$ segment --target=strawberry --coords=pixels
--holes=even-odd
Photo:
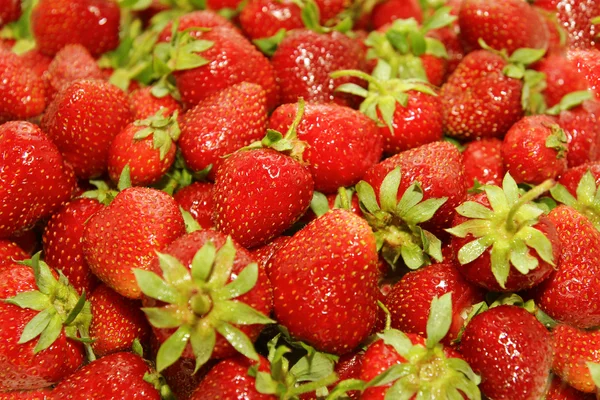
[[[576,390],[563,381],[559,377],[554,376],[551,381],[550,386],[545,396],[545,400],[594,400],[595,397],[591,394],[587,394]]]
[[[91,308],[92,320],[89,332],[91,337],[94,341],[91,346],[96,356],[103,357],[108,354],[131,349],[135,339],[143,343],[149,338],[150,329],[138,303],[119,295],[104,284],[100,284],[93,291],[89,297]]]
[[[359,44],[340,32],[319,33],[306,29],[299,29],[288,33],[280,44],[271,59],[281,91],[281,103],[295,103],[300,98],[312,102],[335,102],[339,104],[348,105],[351,100],[346,95],[335,93],[335,88],[341,84],[351,81],[351,78],[342,78],[334,79],[329,75],[335,71],[345,69],[361,69],[364,57],[363,51]]]
[[[417,22],[421,23],[423,19],[423,14],[419,2],[416,0],[387,0],[375,5],[372,11],[371,18],[371,22],[375,30],[378,29],[399,19],[405,19],[414,18]]]
[[[0,205],[0,237],[4,238],[14,233],[28,229],[40,219],[50,216],[63,202],[69,199],[75,185],[74,177],[71,170],[64,164],[63,159],[55,145],[36,125],[21,120],[0,125],[0,159],[2,159],[2,173],[3,177],[0,181],[0,198],[4,199]]]
[[[128,96],[132,114],[134,120],[142,120],[150,117],[156,114],[159,110],[164,109],[164,116],[172,116],[176,110],[181,116],[182,112],[182,108],[176,100],[171,95],[167,95],[161,98],[158,98],[153,95],[149,86],[132,91]]]
[[[592,19],[600,14],[600,6],[597,2],[588,0],[535,0],[534,4],[539,7],[556,13],[560,26],[567,32],[569,47],[585,49],[597,46],[595,38],[598,32],[598,26],[592,23]]]
[[[206,10],[199,10],[187,13],[177,18],[177,31],[181,32],[191,28],[203,28],[208,29],[218,27],[225,27],[237,31],[237,28],[227,19],[214,11],[214,9],[210,9]],[[163,28],[158,37],[158,42],[168,42],[172,40],[173,21],[169,21]],[[202,30],[196,31],[191,30],[190,34],[198,38],[202,36]]]
[[[0,392],[0,400],[51,400],[51,388],[45,388],[43,389],[34,390],[28,391],[20,391]]]
[[[594,162],[571,168],[562,175],[558,183],[551,191],[552,196],[558,201],[575,209],[583,215],[600,231],[600,205],[596,200],[596,196],[600,182],[600,162]]]
[[[392,287],[384,303],[390,312],[391,320],[391,327],[407,333],[413,333],[422,336],[426,336],[427,321],[429,316],[431,302],[434,297],[440,297],[447,293],[452,293],[452,322],[448,332],[442,342],[448,344],[457,337],[465,322],[465,318],[467,314],[475,304],[483,300],[483,294],[481,290],[465,280],[452,263],[442,263],[428,266],[417,271],[413,271],[403,276],[399,282]]]
[[[82,238],[85,224],[89,218],[103,207],[96,199],[78,198],[67,203],[51,217],[47,224],[42,238],[43,242],[45,260],[49,266],[62,272],[79,293],[85,292],[90,293],[97,283],[97,279],[92,273],[84,257]]]
[[[175,143],[179,138],[181,131],[177,120],[178,116],[177,112],[171,116],[164,116],[165,110],[160,109],[155,115],[143,120],[138,120],[125,126],[122,131],[115,136],[108,151],[108,172],[112,182],[118,182],[124,168],[129,165],[131,184],[135,186],[142,186],[154,184],[167,172],[175,160],[176,147]]]
[[[561,249],[559,268],[544,282],[536,289],[535,298],[536,304],[547,314],[555,320],[581,328],[588,328],[600,326],[600,308],[597,303],[586,301],[598,293],[598,282],[597,277],[600,264],[600,233],[596,230],[591,222],[574,209],[564,205],[560,205],[551,211],[548,217],[556,227],[560,241]]]
[[[547,106],[551,107],[559,103],[564,96],[572,92],[583,91],[588,89],[588,83],[584,74],[578,71],[577,67],[563,55],[551,55],[541,60],[534,65],[535,70],[546,74],[546,87],[542,92]]]
[[[106,82],[98,80],[79,80],[71,83],[60,92],[49,106],[41,121],[42,128],[58,147],[65,159],[73,168],[77,177],[84,179],[100,176],[107,168],[109,146],[113,139],[131,120],[131,114],[125,94],[118,88]],[[97,117],[100,112],[103,118]]]
[[[27,253],[22,249],[14,242],[10,240],[4,239],[0,239],[0,272],[14,265],[15,262],[23,260],[29,258]]]
[[[556,178],[567,169],[567,137],[564,131],[558,126],[553,118],[548,116],[526,116],[513,125],[507,132],[502,145],[502,155],[506,171],[512,175],[517,183],[541,184],[544,180]]]
[[[503,180],[502,188],[495,186],[483,186],[483,192],[470,196],[466,202],[459,206],[451,228],[446,230],[455,236],[452,239],[452,247],[459,263],[458,269],[467,280],[492,291],[517,291],[536,286],[553,272],[553,267],[558,265],[561,246],[553,222],[546,217],[543,210],[531,201],[546,191],[554,182],[548,181],[521,196],[514,179],[507,173]]]
[[[287,328],[292,336],[313,346],[319,350],[337,354],[349,353],[368,336],[375,322],[377,310],[377,256],[375,238],[366,222],[349,211],[337,208],[315,220],[294,235],[269,261],[270,276],[274,290],[274,310],[278,322]],[[315,293],[328,293],[327,297],[315,296]],[[327,312],[328,319],[317,318]]]
[[[87,334],[91,317],[88,302],[69,286],[63,275],[57,280],[57,275],[44,263],[39,261],[39,252],[29,262],[30,266],[17,264],[0,273],[0,319],[3,328],[0,332],[0,391],[15,390],[27,390],[43,388],[58,382],[78,368],[84,360],[83,347],[77,340],[89,338]]]
[[[69,44],[82,44],[93,56],[97,56],[105,52],[116,48],[119,42],[119,34],[120,12],[117,2],[112,0],[82,0],[75,3],[68,0],[40,0],[33,10],[31,17],[31,28],[38,47],[42,53],[53,56],[62,48]]]
[[[290,236],[279,236],[268,243],[260,247],[251,250],[251,253],[258,263],[266,268],[267,275],[270,276],[270,272],[267,268],[270,260],[278,250],[282,248],[291,238]]]
[[[382,139],[374,122],[363,114],[347,107],[335,104],[326,104],[306,103],[302,117],[296,128],[298,140],[306,142],[307,148],[303,154],[303,159],[307,162],[315,184],[315,190],[327,193],[333,193],[340,187],[347,187],[355,184],[362,178],[366,171],[380,160],[382,153]],[[300,107],[296,104],[284,104],[274,111],[269,120],[269,128],[282,132],[287,131],[293,123]]]
[[[148,271],[136,269],[135,276],[143,292],[143,310],[153,327],[154,334],[161,344],[157,354],[157,368],[159,372],[173,364],[180,357],[196,360],[196,371],[209,360],[227,358],[238,352],[254,360],[258,360],[258,356],[252,344],[257,338],[264,324],[273,323],[264,314],[268,315],[272,307],[271,286],[264,269],[258,266],[247,251],[219,232],[208,230],[192,232],[179,238],[166,248],[164,254],[160,252]],[[167,295],[158,287],[166,288],[173,295]],[[155,282],[162,282],[157,287]]]
[[[140,356],[127,352],[120,352],[103,357],[85,366],[59,383],[53,390],[52,395],[56,398],[66,398],[76,400],[108,399],[115,398],[138,400],[146,399],[151,400],[159,400],[161,397],[158,390],[143,378],[150,372],[150,368]]]
[[[35,74],[43,78],[43,74],[47,71],[50,65],[53,60],[54,59],[43,54],[37,49],[33,49],[19,55],[21,59],[27,67],[31,69]]]
[[[93,273],[116,292],[128,298],[137,299],[141,297],[141,291],[134,278],[132,268],[149,269],[156,250],[160,251],[185,232],[185,228],[182,216],[174,199],[166,193],[151,188],[133,187],[121,191],[108,206],[92,215],[85,225],[83,236],[83,253]]]
[[[297,3],[291,0],[275,1],[277,0],[251,0],[242,10],[239,17],[241,26],[245,34],[252,39],[265,38],[273,36],[281,29],[288,31],[304,28],[304,23],[302,19],[302,10]]]
[[[308,168],[291,157],[270,149],[257,149],[255,150],[236,152],[224,161],[217,172],[214,190],[214,211],[213,220],[217,229],[222,232],[230,235],[243,246],[249,248],[261,245],[282,233],[301,217],[309,206],[314,188],[313,179]]]
[[[465,145],[465,150],[462,152],[465,175],[465,179],[468,187],[472,187],[477,183],[481,184],[500,185],[505,174],[504,164],[501,151],[503,142],[496,138],[488,138],[470,142]]]
[[[183,188],[174,195],[174,198],[180,207],[189,212],[203,229],[209,229],[213,227],[212,217],[213,211],[213,193],[214,185],[210,183],[195,182],[190,185]]]
[[[0,123],[10,120],[21,119],[25,119],[37,116],[43,112],[46,105],[44,94],[44,86],[41,78],[34,73],[31,69],[27,68],[24,62],[15,54],[9,51],[4,51],[0,50]]]
[[[0,28],[9,23],[18,20],[21,15],[21,0],[2,0],[0,3]]]
[[[529,4],[520,0],[506,0],[501,3],[478,0],[464,0],[461,4],[458,16],[461,38],[468,51],[480,48],[478,41],[482,39],[489,45],[496,49],[505,49],[509,54],[520,48],[527,48],[546,49],[549,35],[544,21],[538,12]]]
[[[261,86],[257,84],[244,82],[226,88],[203,100],[185,114],[181,126],[181,139],[179,143],[183,157],[188,167],[194,171],[202,171],[212,165],[210,176],[213,178],[224,160],[221,157],[231,153],[238,149],[262,138],[266,134],[267,114],[267,102],[266,93]]]
[[[584,75],[588,83],[589,88],[595,95],[596,99],[600,100],[600,50],[592,49],[587,50],[568,50],[567,57],[576,66],[578,71]]]
[[[480,391],[489,398],[496,399],[532,400],[540,398],[545,392],[552,362],[551,338],[549,332],[532,314],[520,307],[509,305],[501,305],[490,309],[474,317],[466,327],[461,340],[460,350],[466,360],[476,373],[481,375]]]

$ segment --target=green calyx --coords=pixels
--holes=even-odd
[[[365,218],[375,232],[377,247],[387,261],[394,269],[400,257],[409,268],[414,269],[430,264],[432,259],[442,262],[441,241],[430,232],[421,228],[419,224],[430,220],[438,209],[446,202],[447,198],[423,200],[423,192],[418,182],[413,183],[404,193],[398,202],[397,196],[401,178],[400,168],[398,166],[386,176],[381,185],[378,198],[373,189],[366,181],[361,181],[355,186],[360,206]]]
[[[23,308],[39,311],[26,325],[17,344],[24,344],[39,337],[33,351],[36,354],[50,347],[64,330],[66,337],[84,343],[89,361],[93,361],[95,357],[90,345],[92,341],[89,336],[89,329],[92,317],[89,300],[88,302],[84,291],[81,296],[69,283],[67,278],[60,271],[58,281],[53,275],[47,264],[40,260],[40,253],[36,253],[32,258],[21,263],[31,267],[34,272],[35,280],[38,290],[20,293],[13,297],[3,300],[7,303]]]
[[[206,181],[206,179],[212,169],[212,164],[211,164],[201,171],[194,172],[188,168],[182,155],[181,150],[177,147],[175,158],[175,160],[168,171],[163,176],[153,187],[172,195],[178,190],[190,185],[195,181]]]
[[[519,272],[524,275],[537,268],[539,263],[537,258],[531,254],[531,249],[535,250],[538,256],[547,263],[555,266],[551,241],[540,231],[533,227],[538,221],[539,216],[543,214],[544,210],[532,201],[556,184],[552,180],[548,180],[521,196],[517,185],[513,178],[507,173],[503,181],[503,187],[488,185],[482,187],[491,206],[491,209],[477,202],[468,201],[457,207],[456,211],[469,220],[446,231],[458,237],[464,238],[468,235],[472,235],[475,239],[461,248],[457,254],[458,260],[462,265],[467,264],[475,260],[491,247],[491,269],[500,287],[504,288],[509,274],[511,265]]]
[[[393,78],[393,67],[385,61],[379,60],[377,66],[373,72],[373,75],[369,75],[361,71],[355,70],[344,70],[336,71],[330,75],[334,78],[338,78],[347,76],[359,78],[368,82],[368,90],[354,83],[348,83],[340,85],[336,90],[341,92],[348,93],[365,98],[360,107],[360,111],[376,122],[381,126],[386,126],[393,134],[394,128],[393,119],[398,104],[402,107],[407,107],[409,98],[406,92],[412,90],[428,94],[432,96],[437,96],[437,94],[429,84],[417,79],[403,79]]]
[[[160,372],[178,360],[189,342],[191,346],[196,360],[195,372],[210,359],[216,340],[216,332],[220,334],[239,352],[251,359],[258,360],[258,356],[251,341],[236,325],[269,324],[275,322],[246,304],[234,299],[252,290],[258,280],[258,265],[254,263],[249,264],[239,273],[234,281],[227,283],[231,275],[236,252],[232,240],[228,237],[226,243],[217,251],[212,242],[207,242],[193,257],[191,270],[182,265],[177,259],[167,254],[157,253],[163,278],[152,272],[139,269],[134,270],[135,277],[144,295],[168,304],[162,307],[142,308],[152,326],[161,329],[177,329],[161,346],[157,355],[156,368]]]
[[[89,183],[97,188],[85,192],[81,194],[81,197],[95,199],[103,205],[107,206],[112,202],[119,192],[131,187],[132,187],[129,164],[127,164],[122,170],[117,184],[117,188],[110,186],[103,180],[90,180]]]
[[[176,111],[170,116],[163,116],[164,113],[164,109],[160,109],[155,115],[143,120],[134,121],[134,125],[143,128],[134,135],[134,140],[139,141],[152,136],[153,140],[153,148],[159,150],[160,161],[164,159],[170,149],[172,144],[178,140],[181,132],[178,122],[178,111]]]
[[[31,17],[32,11],[40,0],[23,0],[21,3],[21,7],[22,11],[19,19],[6,25],[0,29],[0,38],[5,39],[15,39],[15,43],[11,49],[12,52],[20,55],[35,48],[36,44],[31,28]]]
[[[556,150],[557,153],[556,158],[559,159],[566,157],[567,147],[567,137],[564,131],[556,124],[552,124],[549,128],[551,129],[551,134],[546,138],[545,145],[548,148]]]
[[[580,105],[585,101],[593,98],[593,95],[587,90],[582,91],[578,91],[569,93],[563,96],[558,104],[546,110],[545,113],[548,115],[559,115],[561,111],[566,111],[576,107]]]
[[[286,36],[287,30],[281,27],[275,34],[270,37],[255,39],[254,38],[253,42],[260,51],[264,54],[270,57],[274,54],[280,44]]]
[[[251,366],[248,373],[256,379],[255,387],[259,393],[275,395],[281,400],[297,400],[302,393],[315,392],[320,397],[327,393],[326,387],[336,382],[337,378],[334,368],[337,356],[316,351],[313,347],[301,342],[293,342],[283,330],[285,335],[277,334],[267,345],[269,351],[268,358],[270,365],[270,372],[259,371],[258,366]],[[277,345],[284,336],[287,343],[306,354],[297,360],[290,368],[290,361],[286,356],[293,352],[287,344]]]
[[[586,362],[586,366],[588,367],[590,375],[594,384],[596,388],[600,389],[600,365],[599,363],[589,362],[590,361]]]
[[[338,189],[338,193],[335,198],[333,208],[335,209],[339,208],[351,211],[351,201],[353,196],[355,192],[353,188],[347,188],[341,187]],[[327,197],[323,194],[319,192],[315,191],[311,200],[310,207],[317,217],[319,217],[330,211],[329,203]]]
[[[575,209],[584,215],[592,222],[596,229],[600,230],[600,188],[596,186],[596,181],[593,175],[589,169],[582,177],[576,190],[576,198],[563,185],[559,184],[550,189],[550,193],[555,200],[571,207]]]

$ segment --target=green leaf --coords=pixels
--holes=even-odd
[[[523,241],[518,239],[514,239],[512,245],[512,250],[510,254],[510,260],[512,264],[521,274],[525,275],[538,266],[538,260],[530,254],[529,249]]]
[[[475,260],[489,248],[490,244],[488,237],[482,237],[470,242],[465,245],[458,251],[457,258],[461,265],[467,264]]]
[[[434,347],[445,337],[449,330],[452,322],[452,291],[439,297],[434,297],[431,304],[429,316],[427,322],[427,335],[426,346],[431,349]]]
[[[393,134],[394,131],[394,116],[396,109],[396,98],[391,95],[386,95],[379,98],[377,102],[377,107],[381,114],[384,123]]]
[[[47,295],[50,295],[54,292],[57,282],[46,263],[40,260],[40,251],[32,256],[31,260],[26,260],[22,263],[29,266],[33,269],[35,278],[36,284],[40,292]]]
[[[169,285],[155,273],[136,268],[132,271],[141,290],[146,296],[171,304],[180,304],[183,300],[180,293],[173,287]]]
[[[175,310],[171,310],[167,308],[140,308],[145,314],[148,320],[153,327],[161,329],[175,328],[180,326],[184,323],[183,316]]]
[[[130,174],[130,167],[128,163],[123,169],[120,175],[119,181],[117,186],[118,186],[119,191],[122,191],[128,188],[132,187],[131,179]]]
[[[189,233],[203,229],[200,225],[194,218],[187,210],[185,210],[180,206],[179,208],[183,218],[186,229],[186,232]]]
[[[516,204],[520,197],[519,190],[518,186],[516,182],[508,172],[503,178],[502,187],[507,201],[509,206]]]
[[[425,38],[426,47],[425,54],[431,55],[435,57],[444,59],[448,59],[449,57],[448,53],[443,43],[439,40],[429,37]]]
[[[314,190],[310,206],[311,209],[317,217],[322,216],[330,210],[328,201],[326,196],[322,193]]]
[[[496,186],[484,186],[484,190],[486,194],[492,208],[495,212],[499,213],[505,211],[507,211],[510,207],[507,200],[506,195],[502,189]]]
[[[519,230],[516,236],[521,239],[524,240],[527,245],[535,250],[539,256],[541,258],[546,262],[555,266],[552,244],[548,238],[540,231],[532,227],[524,227]]]
[[[408,31],[408,38],[410,42],[412,55],[413,54],[418,57],[425,53],[427,47],[425,39],[422,33],[413,31]]]
[[[253,42],[259,49],[264,54],[270,57],[274,54],[278,47],[285,37],[287,32],[285,28],[280,28],[274,35],[270,37],[264,38],[254,39]]]
[[[404,220],[410,223],[415,224],[419,224],[430,220],[440,207],[446,202],[448,198],[444,197],[445,198],[436,198],[428,199],[416,205],[410,209],[404,215]]]
[[[402,332],[398,330],[394,329],[386,330],[382,333],[376,335],[383,340],[385,344],[393,347],[396,351],[399,354],[405,358],[407,358],[410,350],[412,349],[413,345],[409,338]]]
[[[216,343],[216,335],[214,329],[209,328],[202,332],[192,331],[190,338],[190,342],[195,358],[195,365],[194,374],[210,359]]]
[[[492,230],[491,225],[492,227],[491,221],[484,219],[472,219],[474,220],[469,220],[455,227],[447,229],[445,230],[455,236],[463,238],[470,234],[477,238],[482,237],[490,233]]]
[[[277,394],[279,389],[280,383],[275,380],[269,373],[260,371],[256,373],[255,385],[256,389],[259,393],[266,394]]]
[[[86,303],[86,294],[85,289],[84,289],[76,304],[75,305],[69,313],[63,323],[66,327],[66,325],[70,325],[77,317],[82,311]]]
[[[258,361],[259,357],[252,343],[248,337],[241,331],[230,324],[226,323],[223,323],[217,326],[217,331],[240,353],[249,358],[253,360]]]
[[[209,278],[208,283],[214,289],[220,288],[224,286],[230,278],[236,253],[231,236],[228,236],[224,245],[217,251],[212,273]]]
[[[497,281],[500,286],[504,289],[510,270],[509,255],[510,257],[510,245],[502,242],[497,242],[492,246],[491,255],[491,266],[492,272]]]
[[[390,171],[381,183],[379,197],[382,210],[390,212],[394,211],[396,207],[398,190],[400,184],[401,178],[401,171],[399,166]]]
[[[364,391],[365,389],[366,382],[359,379],[355,379],[351,378],[340,382],[330,391],[329,395],[327,395],[326,400],[330,400],[347,399],[346,394],[350,391]]]
[[[411,381],[410,377],[406,376],[399,379],[386,391],[385,395],[384,400],[409,400],[413,398],[417,392],[418,385]]]
[[[274,321],[250,306],[240,301],[225,301],[216,305],[214,310],[219,319],[237,325],[245,325],[262,324],[260,325],[275,323]]]
[[[590,205],[594,203],[594,200],[597,192],[596,181],[594,176],[589,169],[588,169],[584,175],[582,176],[576,189],[576,195],[578,200],[584,204]]]
[[[23,344],[28,342],[41,334],[46,328],[49,324],[52,319],[56,314],[55,308],[49,308],[51,309],[46,309],[37,314],[28,322],[23,331],[17,344]]]
[[[250,263],[238,274],[237,278],[223,288],[218,290],[218,298],[226,300],[232,299],[240,296],[250,291],[255,285],[258,279],[259,268],[257,263]]]
[[[306,0],[302,8],[301,15],[302,20],[305,26],[309,29],[318,33],[323,32],[323,28],[319,25],[320,15],[319,9],[314,1],[310,0]]]
[[[452,7],[440,7],[435,11],[433,15],[423,22],[422,31],[427,32],[447,26],[450,26],[458,18],[455,16],[450,14]]]
[[[4,300],[6,303],[15,305],[22,308],[26,308],[38,311],[42,311],[45,310],[51,306],[50,299],[48,295],[44,294],[39,291],[30,291],[28,292],[23,292],[19,293],[13,297]]]
[[[216,256],[216,250],[214,245],[211,241],[207,241],[195,254],[192,260],[191,272],[193,281],[198,284],[206,282],[211,273]]]
[[[438,262],[443,262],[443,257],[441,249],[442,243],[435,235],[425,230],[421,230],[422,233],[426,238],[430,245],[424,247],[425,252],[432,257]]]
[[[157,372],[160,372],[176,362],[181,356],[190,338],[191,332],[191,328],[187,325],[182,325],[160,346],[156,358],[156,366]]]
[[[177,289],[188,287],[191,281],[190,271],[184,266],[181,263],[177,258],[168,254],[157,252],[160,267],[163,273],[163,277],[167,284]]]
[[[290,373],[295,377],[297,382],[316,381],[325,378],[334,373],[334,361],[329,355],[316,351],[311,354],[310,353],[298,360],[290,370]]]
[[[563,96],[558,104],[551,108],[546,111],[546,114],[553,115],[558,115],[562,111],[569,110],[580,105],[585,101],[590,99],[594,96],[587,90],[583,90],[569,93]]]
[[[415,182],[404,192],[400,200],[397,205],[396,209],[395,214],[403,218],[409,211],[423,199],[423,192],[418,182]]]
[[[590,374],[594,383],[596,387],[596,388],[600,388],[600,364],[588,361],[586,364],[590,372]]]
[[[361,97],[365,98],[369,95],[369,91],[362,87],[354,83],[346,83],[339,86],[335,89],[338,92],[340,92],[352,94]]]
[[[406,54],[410,52],[410,47],[408,39],[406,34],[393,29],[388,29],[385,34],[385,36],[395,49],[397,49],[400,54]]]
[[[380,210],[376,197],[375,193],[371,185],[364,181],[360,181],[355,185],[357,195],[361,203],[366,209],[369,213],[373,214]]]
[[[50,347],[56,340],[60,335],[62,331],[62,320],[59,314],[54,313],[51,318],[45,329],[41,332],[40,337],[34,349],[34,355]]]
[[[519,80],[523,79],[525,74],[525,69],[522,65],[508,64],[503,69],[503,74],[510,78],[516,79]]]
[[[177,56],[174,67],[174,71],[180,71],[194,69],[210,63],[210,61],[199,55],[194,53],[188,53],[180,52]]]
[[[399,379],[403,377],[411,374],[415,372],[414,370],[415,368],[410,364],[397,364],[392,366],[377,376],[367,383],[366,382],[365,388],[381,386],[386,385]]]
[[[413,270],[417,269],[426,264],[426,259],[422,249],[414,243],[409,243],[401,247],[401,255],[403,260],[407,267]]]
[[[446,361],[447,365],[452,369],[457,371],[463,374],[470,381],[477,385],[481,382],[481,378],[476,374],[474,372],[470,366],[465,360],[458,358],[448,358]]]
[[[521,48],[514,51],[510,57],[508,61],[511,63],[517,63],[525,65],[529,65],[535,62],[540,60],[544,55],[546,53],[546,49]]]
[[[143,346],[142,345],[139,339],[137,337],[133,340],[132,347],[132,352],[137,355],[143,358],[144,354]]]

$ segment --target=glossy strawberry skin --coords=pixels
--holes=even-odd
[[[118,88],[107,82],[96,80],[80,80],[73,82],[62,90],[55,98],[48,108],[42,119],[41,126],[57,146],[65,158],[66,162],[72,166],[78,178],[87,179],[99,176],[107,169],[109,146],[114,138],[132,119],[126,95]]]
[[[178,18],[178,31],[183,31],[192,28],[206,28],[225,27],[237,31],[237,29],[229,20],[215,12],[214,9],[209,9],[205,10],[199,10],[187,13]],[[172,21],[170,21],[163,29],[160,33],[158,39],[159,42],[169,42],[172,37]],[[198,38],[202,36],[202,30],[198,31],[190,31],[193,36]]]
[[[54,269],[61,270],[68,279],[70,284],[76,288],[80,294],[85,290],[89,295],[98,282],[89,267],[84,257],[82,238],[85,224],[89,218],[103,207],[96,199],[79,198],[73,200],[66,204],[51,217],[47,224],[42,238],[46,263]]]
[[[91,304],[92,320],[90,327],[90,337],[95,340],[92,344],[92,348],[97,357],[102,357],[109,354],[121,351],[127,351],[131,349],[135,338],[144,344],[150,335],[150,328],[141,310],[139,303],[123,297],[115,292],[104,284],[100,284],[91,294],[89,298]]]
[[[289,0],[280,1],[272,0],[251,0],[240,14],[240,23],[246,35],[252,39],[262,38],[266,38],[271,36],[281,29],[291,30],[303,28],[304,24],[301,17],[301,9],[297,4]]]
[[[198,250],[210,240],[217,250],[225,243],[226,236],[214,230],[200,230],[183,236],[176,240],[161,252],[174,256],[186,267],[191,268],[192,259]],[[265,315],[269,315],[273,306],[271,285],[264,268],[259,266],[257,284],[248,292],[235,298],[238,301],[243,302]],[[229,282],[233,280],[249,263],[256,262],[249,252],[234,242],[236,256]],[[211,356],[212,359],[221,359],[233,356],[238,353],[221,335],[217,333],[216,343]],[[248,336],[251,341],[256,341],[264,325],[241,325],[236,327]],[[156,338],[162,343],[175,332],[175,329],[152,328]],[[143,295],[142,300],[144,307],[154,307],[163,303]],[[196,359],[189,343],[182,354],[182,358]],[[156,257],[150,267],[152,271],[162,276],[161,270]]]
[[[261,245],[282,233],[301,217],[308,207],[312,198],[314,187],[313,179],[307,167],[302,165],[290,157],[271,149],[259,149],[235,153],[224,161],[217,173],[214,191],[214,209],[213,220],[217,229],[230,236],[243,246],[249,248]]]
[[[510,128],[504,139],[502,147],[502,155],[506,170],[518,183],[541,184],[544,180],[556,178],[567,169],[567,144],[562,145],[563,149],[559,150],[547,146],[547,140],[553,133],[552,126],[556,124],[555,120],[548,116],[528,116],[523,118]]]
[[[46,105],[44,87],[42,80],[29,68],[25,64],[17,55],[9,51],[0,50],[0,124],[6,121],[11,120],[25,119],[37,116],[43,112]]]
[[[460,351],[475,373],[481,375],[482,381],[479,387],[484,395],[490,398],[508,398],[516,400],[538,400],[545,391],[552,361],[551,339],[548,331],[535,317],[524,309],[515,306],[503,305],[488,310],[474,317],[467,326],[462,337]]]
[[[160,394],[151,384],[143,380],[144,375],[150,372],[150,368],[140,356],[127,352],[120,352],[103,357],[85,366],[59,383],[53,391],[54,398],[63,398],[77,400],[97,400],[115,398],[137,400],[160,400]]]
[[[274,256],[276,252],[284,246],[291,238],[291,236],[279,236],[268,243],[260,247],[251,250],[251,253],[258,262],[265,267],[268,276],[270,277],[270,271],[268,268],[270,259]]]
[[[31,18],[32,31],[39,49],[45,54],[53,56],[62,48],[68,44],[78,43],[87,48],[93,56],[98,56],[105,52],[116,48],[119,42],[120,9],[115,1],[93,0],[85,0],[74,2],[67,0],[41,0],[34,9]]]
[[[501,71],[507,63],[499,56],[484,50],[478,50],[467,54],[442,88],[440,93],[446,134],[459,139],[475,139],[487,137],[494,137],[501,138],[513,124],[517,122],[523,115],[521,100],[522,82],[505,76]]]
[[[452,292],[452,324],[444,341],[447,345],[456,338],[465,321],[464,317],[473,305],[483,300],[483,291],[465,280],[453,264],[448,263],[430,265],[419,270],[410,272],[402,277],[400,281],[393,286],[384,303],[391,313],[391,327],[406,333],[413,333],[422,336],[426,336],[426,328],[431,303],[434,297],[440,297],[446,293]]]
[[[22,249],[14,242],[10,240],[4,239],[0,239],[0,272],[10,268],[14,265],[15,262],[23,260],[29,258],[28,254]]]
[[[3,176],[0,182],[0,198],[4,199],[0,205],[0,237],[6,237],[27,229],[40,219],[47,217],[59,207],[61,203],[69,199],[74,188],[75,182],[72,172],[63,162],[63,158],[54,144],[36,125],[21,120],[0,125],[0,168]]]
[[[132,114],[134,120],[139,120],[148,118],[155,115],[160,109],[164,110],[163,114],[165,117],[172,115],[175,111],[182,112],[182,107],[170,94],[160,98],[155,97],[151,92],[151,86],[134,90],[128,96]]]
[[[13,390],[27,390],[44,388],[60,381],[65,377],[76,370],[84,361],[83,347],[77,342],[66,337],[63,329],[56,341],[48,348],[36,354],[33,351],[37,342],[37,338],[23,344],[17,344],[25,326],[39,312],[29,309],[24,309],[0,300],[0,322],[2,326],[0,333],[0,391]],[[6,299],[24,292],[38,290],[32,268],[22,265],[16,265],[0,273],[0,299]]]
[[[542,92],[547,106],[551,107],[559,103],[563,96],[572,92],[578,91],[587,90],[588,84],[584,75],[577,70],[576,66],[572,63],[563,55],[551,55],[533,65],[536,70],[545,74],[547,87]]]
[[[597,162],[588,163],[576,167],[570,168],[561,176],[558,182],[566,187],[571,194],[575,197],[577,196],[577,188],[584,174],[589,170],[592,174],[596,180],[596,185],[600,185],[600,162],[596,161]]]
[[[335,89],[341,84],[350,82],[361,83],[355,79],[347,77],[334,79],[330,77],[331,73],[338,70],[351,69],[363,70],[363,51],[359,44],[340,32],[333,32],[329,34],[321,34],[305,29],[299,29],[289,33],[281,43],[271,59],[281,91],[281,103],[295,103],[302,97],[305,101],[320,102],[335,102],[339,104],[348,105],[353,101],[351,97],[340,93],[336,93]],[[311,79],[306,79],[307,75]]]
[[[22,11],[21,6],[21,0],[0,0],[0,27],[4,26],[4,25],[14,21],[18,20],[20,16]]]
[[[546,313],[555,320],[582,328],[590,328],[600,325],[600,304],[586,300],[597,295],[599,288],[598,276],[600,265],[600,234],[588,219],[568,206],[560,205],[550,212],[549,217],[556,227],[561,244],[561,253],[559,265],[559,269],[537,288],[535,295],[536,304]]]
[[[568,59],[574,63],[580,73],[584,74],[588,83],[589,88],[594,94],[597,100],[600,100],[600,50],[594,49],[590,49],[586,50],[569,50],[567,54]]]
[[[310,344],[319,350],[342,355],[351,351],[368,336],[375,322],[377,311],[377,254],[374,236],[367,222],[346,210],[337,209],[323,215],[295,234],[269,261],[270,275],[274,290],[274,310],[278,322],[287,328],[292,336]],[[322,318],[323,313],[329,317]]]
[[[551,382],[547,394],[546,392],[545,400],[594,400],[595,396],[591,394],[587,393],[583,393],[573,388],[556,376],[554,376]]]
[[[600,4],[593,0],[537,0],[533,3],[539,7],[556,13],[557,18],[562,28],[567,32],[569,47],[584,49],[598,47],[597,39],[595,38],[599,31],[598,26],[591,23],[591,19],[600,15]]]
[[[502,147],[502,141],[495,138],[489,138],[467,143],[463,152],[463,162],[465,173],[465,177],[468,187],[473,187],[475,180],[481,184],[488,184],[500,186],[505,173],[504,164],[501,151]]]
[[[506,49],[509,55],[519,48],[546,48],[548,43],[548,32],[542,18],[528,3],[517,0],[507,0],[500,2],[491,2],[484,0],[464,0],[461,5],[458,16],[458,20],[461,32],[461,37],[468,50],[480,48],[478,41],[481,37],[490,47],[499,50]]]
[[[366,171],[378,162],[382,155],[383,141],[374,121],[358,111],[336,104],[325,104],[307,103],[300,123],[297,129],[298,139],[306,142],[308,146],[302,155],[303,160],[307,162],[315,183],[315,190],[325,193],[335,193],[339,187],[348,187],[355,184],[362,178]],[[297,104],[286,104],[277,108],[271,116],[269,122],[269,128],[285,133],[291,125],[297,113]]]
[[[192,216],[200,225],[204,229],[209,229],[213,227],[212,217],[213,211],[213,192],[214,184],[202,182],[195,182],[190,185],[183,188],[174,194],[174,200],[185,210],[189,212]]]
[[[86,224],[83,235],[83,250],[85,258],[94,274],[115,291],[128,298],[138,299],[142,296],[132,271],[133,268],[148,269],[155,256],[155,251],[161,251],[174,240],[185,233],[185,227],[182,216],[174,199],[166,193],[151,188],[133,187],[119,193],[109,206],[95,213]]]
[[[182,154],[187,166],[194,171],[200,171],[212,165],[210,176],[212,180],[223,161],[222,156],[228,155],[253,142],[261,140],[266,135],[267,115],[267,101],[266,92],[257,84],[243,82],[224,89],[205,99],[185,114],[181,126],[181,135],[179,143]]]
[[[414,18],[417,22],[421,23],[423,19],[423,13],[417,0],[388,0],[383,2],[376,4],[371,15],[371,22],[374,29],[378,29],[398,19],[403,19]]]
[[[558,123],[565,131],[569,140],[569,150],[567,154],[567,160],[569,168],[575,167],[590,162],[600,161],[600,122],[600,102],[596,100],[587,100],[580,105],[569,110],[562,111],[558,116]]]

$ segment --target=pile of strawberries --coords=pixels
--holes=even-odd
[[[77,0],[0,0],[0,399],[211,399],[552,400],[594,399],[600,394],[600,2],[589,0]]]

